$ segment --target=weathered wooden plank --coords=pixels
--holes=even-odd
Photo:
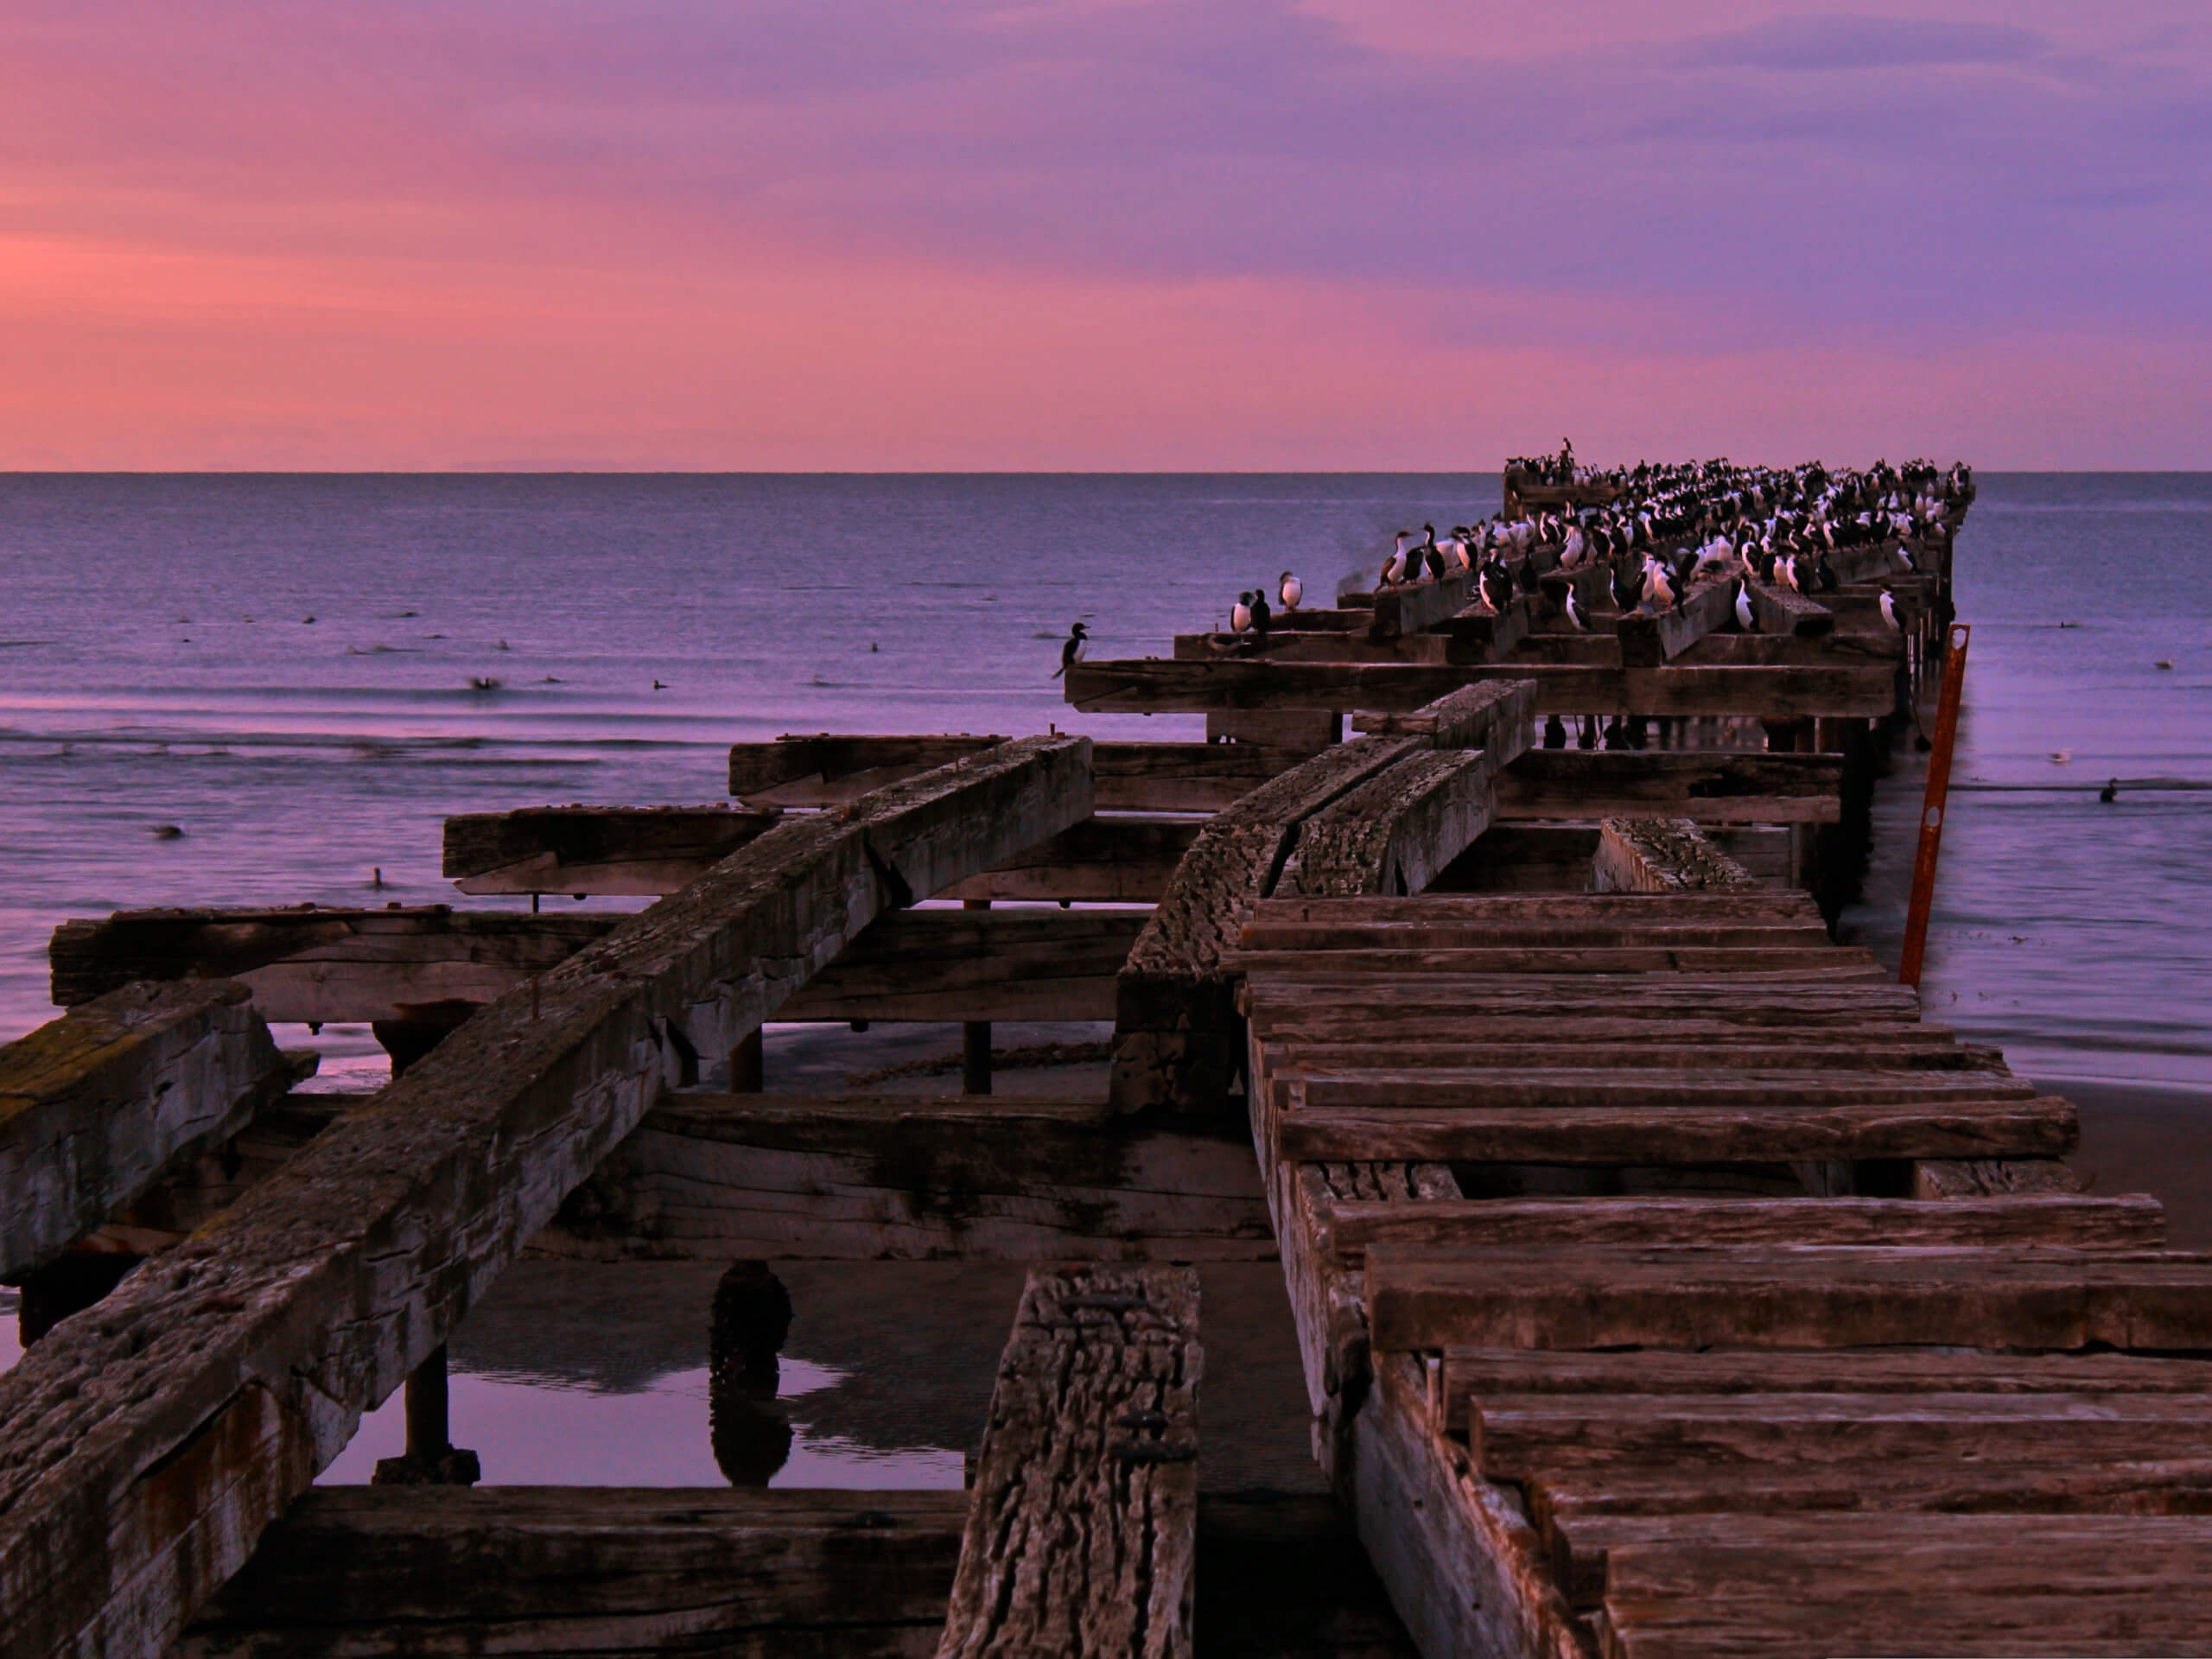
[[[2075,1192],[2082,1190],[2081,1178],[2066,1165],[2050,1160],[1924,1160],[1913,1165],[1913,1197],[1933,1199],[1968,1199],[1980,1197]]]
[[[102,920],[70,920],[57,927],[49,948],[54,1001],[70,1007],[134,981],[231,978],[250,988],[255,1012],[266,1020],[311,1022],[398,1020],[491,1002],[614,931],[626,918],[608,913],[554,915],[494,911],[458,911],[448,906],[326,908],[308,905],[288,909],[166,909],[119,912]]]
[[[972,1499],[938,1659],[1041,1654],[1172,1658],[1191,1652],[1198,1488],[1198,1405],[1202,1369],[1197,1275],[1187,1269],[1071,1264],[1032,1268],[1000,1370],[975,1470]]]
[[[1754,717],[1764,719],[1883,717],[1895,708],[1894,672],[1887,664],[1805,667],[1680,667],[1615,669],[1516,662],[1483,665],[1296,663],[1240,660],[1186,662],[1147,658],[1080,663],[1066,677],[1065,700],[1085,711],[1135,713],[1228,709],[1403,710],[1419,708],[1471,681],[1528,678],[1537,683],[1537,714]]]
[[[1580,1626],[1548,1570],[1541,1541],[1506,1495],[1473,1473],[1464,1449],[1445,1439],[1431,1420],[1418,1367],[1408,1355],[1378,1356],[1373,1393],[1352,1420],[1353,1454],[1349,1459],[1350,1496],[1360,1535],[1402,1618],[1426,1659],[1487,1659],[1504,1654],[1535,1659],[1587,1659]]]
[[[1805,639],[1819,638],[1834,632],[1834,617],[1824,606],[1783,585],[1753,580],[1745,584],[1760,632]]]
[[[657,1096],[751,1031],[878,912],[953,883],[1091,813],[1087,739],[1029,739],[887,788],[845,812],[779,825],[672,897],[456,1030],[366,1109],[349,1113],[211,1227],[137,1270],[91,1319],[67,1320],[0,1381],[0,1591],[16,1650],[27,1654],[162,1650],[200,1604],[243,1563],[260,1532],[345,1445],[364,1409],[397,1388]]]
[[[1711,632],[1732,625],[1733,584],[1727,579],[1703,581],[1692,585],[1674,608],[1656,613],[1633,612],[1620,616],[1615,632],[1621,664],[1630,668],[1651,668],[1675,658]]]
[[[1312,1109],[1395,1108],[1422,1111],[1468,1104],[1491,1108],[1601,1107],[1690,1108],[1930,1104],[1935,1106],[2030,1101],[2039,1092],[2028,1080],[1988,1072],[1761,1071],[1715,1068],[1680,1071],[1613,1070],[1567,1065],[1523,1071],[1474,1068],[1386,1069],[1382,1055],[1357,1070],[1328,1071],[1289,1065],[1276,1071],[1278,1081],[1296,1081],[1301,1107]]]
[[[1482,1395],[1471,1402],[1468,1431],[1471,1456],[1488,1478],[1522,1482],[1541,1471],[1614,1465],[1876,1464],[1934,1465],[1952,1462],[2033,1464],[2056,1454],[2075,1461],[2139,1462],[2197,1452],[2212,1395],[2158,1394],[1848,1394],[1829,1391],[1801,1395]]]
[[[2078,1138],[2075,1109],[2063,1100],[1885,1106],[1699,1108],[1371,1109],[1293,1111],[1282,1124],[1281,1155],[1306,1161],[1405,1160],[1613,1166],[1731,1165],[1945,1155],[1978,1147],[1992,1156],[2063,1155]]]
[[[1218,1105],[1241,1067],[1243,1031],[1222,960],[1245,915],[1273,888],[1300,823],[1393,763],[1419,751],[1419,740],[1369,737],[1335,746],[1243,798],[1205,825],[1132,950],[1117,982],[1113,1099],[1125,1111],[1164,1105],[1203,1109]]]
[[[1592,1516],[1545,1529],[1545,1542],[1570,1602],[1580,1609],[1594,1610],[1605,1599],[1610,1555],[1614,1549],[1694,1548],[1707,1543],[1737,1544],[1758,1539],[1788,1551],[1866,1543],[1904,1519],[1914,1523],[1934,1517],[1925,1508],[1899,1508],[1866,1515],[1800,1512],[1772,1518],[1746,1515]],[[1933,1581],[1910,1587],[1938,1605],[1948,1599],[1953,1586]],[[1726,1630],[1729,1609],[1716,1608],[1714,1624]],[[1958,1586],[1972,1599],[1979,1586]],[[2003,1517],[1987,1514],[1973,1518],[1994,1522]],[[2072,1510],[2056,1513],[2094,1514],[2114,1512]],[[2094,1548],[2095,1540],[2082,1538],[2083,1547]],[[1967,1465],[1968,1471],[1978,1478],[1983,1472]],[[1912,1526],[1897,1529],[1910,1537]],[[2155,1518],[2139,1510],[2139,1518]]]
[[[1694,1243],[1715,1247],[1737,1244],[1879,1245],[1954,1248],[2023,1244],[2138,1252],[2159,1249],[2164,1243],[2164,1207],[2147,1195],[2107,1198],[2070,1197],[1943,1203],[1850,1198],[1814,1198],[1776,1200],[1646,1197],[1535,1200],[1451,1200],[1391,1205],[1340,1203],[1332,1205],[1330,1237],[1346,1265],[1360,1266],[1370,1245],[1516,1249]]]
[[[2212,1262],[2178,1254],[2132,1257],[2069,1251],[1770,1249],[1437,1253],[1379,1245],[1369,1250],[1366,1269],[1372,1339],[1378,1350],[1440,1349],[1457,1344],[1544,1348],[1859,1347],[1916,1344],[2070,1350],[2101,1344],[2120,1349],[2186,1352],[2212,1349]]]
[[[714,1095],[683,1091],[667,1096],[575,1192],[532,1246],[537,1252],[593,1259],[1034,1260],[1064,1257],[1172,1261],[1274,1259],[1274,1236],[1248,1139],[1237,1132],[1160,1127],[1091,1103],[1018,1097]]]
[[[178,984],[131,984],[107,993],[0,1048],[0,1279],[16,1277],[43,1265],[142,1194],[173,1164],[229,1137],[289,1085],[295,1072],[251,1008],[248,988],[229,980]]]
[[[1792,1043],[1758,1042],[1758,1028],[1713,1027],[1700,1032],[1662,1031],[1643,1021],[1640,1031],[1618,1030],[1614,1042],[1577,1027],[1572,1057],[1583,1066],[1635,1071],[1833,1069],[1847,1071],[1990,1071],[2001,1069],[1985,1051],[1926,1039],[1911,1027],[1901,1027],[1897,1039],[1871,1040],[1864,1032],[1803,1037]],[[1354,1040],[1357,1022],[1347,1019],[1342,1033],[1318,1041],[1306,1036],[1269,1043],[1270,1065],[1284,1072],[1345,1072],[1372,1064],[1379,1052],[1386,1053],[1394,1071],[1465,1068],[1537,1070],[1561,1057],[1556,1022],[1548,1033],[1534,1030],[1522,1041],[1429,1042],[1413,1036],[1389,1042],[1387,1049],[1374,1042]]]
[[[1494,758],[1480,750],[1447,749],[1408,756],[1305,821],[1299,828],[1295,849],[1281,877],[1281,887],[1308,897],[1421,892],[1485,830],[1490,822]]]
[[[785,734],[772,742],[734,744],[729,756],[728,791],[758,807],[774,805],[839,805],[892,783],[975,755],[1007,741],[1006,735],[942,734]]]
[[[1389,639],[1425,630],[1465,610],[1474,595],[1475,582],[1471,572],[1452,572],[1440,578],[1429,578],[1394,587],[1378,588],[1369,595],[1373,632],[1377,639]]]
[[[1599,892],[1661,893],[1744,891],[1758,886],[1750,873],[1704,836],[1692,819],[1605,819],[1601,823],[1594,878]]]
[[[510,1653],[635,1656],[665,1651],[678,1631],[683,1650],[748,1656],[928,1656],[939,1637],[969,1506],[965,1493],[938,1491],[832,1492],[785,1490],[334,1486],[306,1492],[266,1534],[251,1558],[172,1650],[178,1659],[271,1659],[311,1652],[330,1659],[363,1659],[397,1652],[432,1656]]]
[[[1274,907],[1277,899],[1257,908],[1238,936],[1243,950],[1409,950],[1488,948],[1623,949],[1641,946],[1816,949],[1828,944],[1827,931],[1815,922],[1779,923],[1764,918],[1741,922],[1664,921],[1616,923],[1549,919],[1338,920],[1319,908],[1296,918]]]
[[[1560,818],[1681,817],[1698,823],[1836,822],[1840,816],[1840,757],[1820,754],[1735,753],[1726,751],[1593,751],[1532,749],[1517,759],[1497,777],[1496,817],[1502,821]]]
[[[1515,974],[1555,976],[1578,973],[1592,976],[1736,975],[1762,972],[1807,977],[1822,974],[1878,983],[1888,973],[1864,946],[1680,946],[1649,945],[1535,947],[1462,947],[1241,951],[1225,953],[1222,961],[1228,971],[1266,975],[1271,981],[1320,976],[1348,981],[1363,977],[1417,976],[1423,979]]]
[[[1105,742],[1096,745],[1096,800],[1099,810],[1148,812],[1217,811],[1311,757],[1312,748],[1251,741],[1211,741],[1204,742]]]
[[[1674,1659],[1675,1656],[1970,1655],[2129,1656],[2201,1651],[2212,1639],[2212,1517],[2177,1516],[1891,1515],[1854,1522],[1850,1517],[1744,1519],[1732,1541],[1624,1545],[1609,1554],[1605,1651],[1609,1659]]]
[[[444,820],[442,873],[467,894],[569,893],[575,895],[656,896],[679,890],[710,866],[774,825],[780,810],[743,810],[723,804],[703,807],[636,807],[550,806],[449,817]]]
[[[2119,1353],[2023,1355],[1913,1348],[1790,1351],[1768,1349],[1671,1351],[1592,1352],[1451,1347],[1442,1353],[1438,1392],[1447,1399],[1477,1393],[1626,1395],[1902,1394],[2212,1394],[2212,1360],[2166,1358]],[[1865,1201],[1822,1199],[1802,1201],[1808,1205],[1850,1205]],[[2035,1200],[2024,1204],[2031,1215],[2054,1201]]]
[[[1463,687],[1416,709],[1396,712],[1362,712],[1353,715],[1354,730],[1374,736],[1423,738],[1433,748],[1484,750],[1498,767],[1509,765],[1530,752],[1531,724],[1536,715],[1535,684],[1526,681],[1487,681]]]
[[[1373,896],[1314,902],[1291,897],[1271,899],[1264,908],[1268,916],[1297,920],[1341,919],[1357,924],[1400,922],[1516,925],[1555,924],[1639,925],[1820,925],[1822,918],[1814,899],[1799,891],[1762,889],[1742,893],[1655,894],[1533,893],[1495,894],[1431,893],[1411,899]]]
[[[1005,901],[1077,900],[1093,902],[1154,904],[1164,895],[1178,865],[1195,841],[1201,825],[1196,819],[1154,817],[1094,817],[1022,853],[992,871],[957,884],[941,896],[948,899]]]
[[[1247,970],[1249,1001],[1255,1013],[1302,1014],[1319,1007],[1408,1009],[1429,1017],[1424,1029],[1433,1033],[1435,1018],[1461,1012],[1470,1019],[1526,1015],[1554,1005],[1575,1015],[1664,1021],[1671,1016],[1753,1027],[1910,1023],[1918,1011],[1917,994],[1910,988],[1859,976],[1805,974],[1504,973],[1437,975],[1394,991],[1374,976],[1345,976],[1336,988],[1319,986],[1309,978],[1274,970],[1279,953],[1252,953]]]
[[[979,910],[931,908],[893,912],[879,918],[784,1005],[780,1017],[792,1020],[862,1019],[891,1021],[1107,1020],[1115,1016],[1116,976],[1149,918],[1148,911],[1038,908]]]

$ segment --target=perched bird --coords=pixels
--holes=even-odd
[[[1902,622],[1897,609],[1895,596],[1891,589],[1885,586],[1880,591],[1878,602],[1880,613],[1885,625],[1893,632],[1902,632]]]
[[[1279,600],[1285,612],[1295,611],[1301,602],[1303,591],[1300,580],[1287,569],[1281,574],[1279,585]]]
[[[1744,632],[1758,632],[1758,621],[1757,611],[1751,600],[1748,584],[1739,578],[1735,583],[1732,599],[1732,611],[1738,631]]]
[[[1249,615],[1249,625],[1259,645],[1264,647],[1272,620],[1272,615],[1262,589],[1255,589],[1250,595]]]
[[[1395,544],[1392,553],[1385,559],[1381,574],[1381,581],[1385,586],[1404,581],[1408,562],[1404,543],[1413,535],[1410,531],[1402,530],[1395,533]]]
[[[1069,637],[1063,644],[1059,667],[1054,672],[1052,677],[1060,677],[1083,657],[1087,633],[1086,625],[1078,620],[1072,625]]]
[[[1230,613],[1230,627],[1232,632],[1241,634],[1251,630],[1253,624],[1252,601],[1255,595],[1249,592],[1240,592],[1236,601]]]
[[[1446,573],[1446,566],[1444,555],[1437,542],[1433,524],[1425,524],[1423,541],[1414,550],[1414,556],[1412,574],[1417,579],[1424,565],[1428,576],[1440,580]]]
[[[1647,556],[1643,581],[1640,595],[1641,601],[1662,611],[1672,608],[1677,598],[1676,576],[1664,562]]]
[[[1617,609],[1624,613],[1635,609],[1642,595],[1643,574],[1640,567],[1629,564],[1624,561],[1613,566],[1610,582],[1611,594]]]
[[[1570,626],[1577,632],[1589,632],[1589,623],[1586,613],[1581,604],[1573,587],[1570,584],[1566,591],[1562,606],[1562,612]]]
[[[1478,575],[1478,587],[1484,602],[1495,613],[1502,613],[1510,605],[1513,595],[1513,583],[1510,571],[1503,562],[1493,560],[1484,564]]]

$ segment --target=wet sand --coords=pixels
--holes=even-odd
[[[2075,1103],[2080,1113],[2081,1146],[2069,1160],[2096,1194],[2146,1192],[2158,1198],[2166,1208],[2169,1249],[2212,1251],[2212,1090],[2201,1092],[2121,1084],[2060,1080],[2039,1082],[2038,1086]]]

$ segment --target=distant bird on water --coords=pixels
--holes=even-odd
[[[1279,600],[1285,612],[1296,611],[1302,600],[1303,592],[1301,582],[1291,571],[1286,570],[1281,575],[1279,584]]]
[[[1086,625],[1079,620],[1072,625],[1069,637],[1063,644],[1059,667],[1054,672],[1052,677],[1059,678],[1083,657],[1087,633]]]
[[[2116,802],[2118,791],[2118,779],[2113,777],[2100,792],[2099,798],[2101,803],[2109,804]]]

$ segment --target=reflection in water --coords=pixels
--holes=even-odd
[[[710,1326],[709,1353],[711,1441],[715,1463],[733,1486],[766,1486],[788,1461],[794,1436],[789,1416],[779,1402],[779,1353],[791,1328],[792,1309],[788,1290],[763,1262],[741,1262],[733,1265],[715,1288]]]

